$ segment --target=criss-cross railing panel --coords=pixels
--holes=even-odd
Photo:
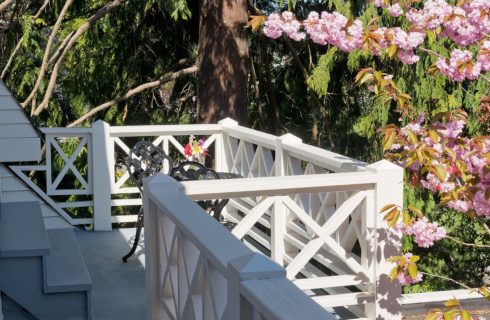
[[[116,136],[112,138],[114,145],[114,156],[115,162],[114,166],[115,170],[112,191],[113,194],[125,194],[138,193],[139,191],[135,186],[131,186],[129,179],[129,174],[125,165],[125,161],[129,154],[130,149],[135,143],[134,137],[129,138],[131,139]],[[176,160],[185,159],[185,145],[188,142],[191,135],[177,137],[168,135],[163,135],[155,137],[138,137],[139,140],[149,140],[154,146],[159,146],[169,155]],[[203,148],[207,149],[212,146],[218,136],[216,133],[207,137],[198,137],[201,138],[205,138]],[[168,172],[170,168],[167,161],[164,165],[164,171]],[[138,203],[142,203],[140,199]]]

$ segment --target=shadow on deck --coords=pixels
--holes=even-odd
[[[129,228],[127,229],[116,229],[108,232],[80,231],[76,233],[83,255],[93,282],[92,299],[93,320],[130,319],[146,319],[146,292],[144,262],[144,237],[143,233],[135,254],[125,264],[121,259],[129,250],[134,239],[135,229]]]

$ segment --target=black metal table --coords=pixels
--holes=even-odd
[[[219,179],[226,179],[243,178],[241,175],[233,173],[223,172],[218,172],[206,167],[199,162],[191,161],[185,161],[170,170],[169,175],[178,181],[208,180]],[[225,221],[225,220],[221,213],[224,208],[228,203],[230,199],[213,199],[215,200],[196,201],[199,205],[225,227],[230,230],[233,229],[236,224],[232,222]],[[130,251],[122,259],[125,263],[131,255],[133,255],[137,247],[143,225],[143,210],[139,210],[136,227],[137,228],[134,242]]]

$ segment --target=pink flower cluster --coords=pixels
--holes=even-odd
[[[437,66],[440,72],[451,79],[457,81],[463,81],[466,79],[474,80],[477,79],[481,72],[482,68],[480,62],[473,63],[473,56],[470,51],[466,50],[455,49],[451,53],[451,58],[449,59],[439,58],[436,63]]]
[[[349,20],[344,16],[337,12],[332,13],[322,12],[321,15],[314,11],[309,14],[307,19],[303,23],[305,30],[312,40],[314,42],[321,45],[329,44],[337,47],[343,51],[350,52],[362,48],[364,31],[361,20],[355,20],[349,26]]]
[[[434,193],[445,194],[457,192],[468,184],[462,179],[463,171],[467,175],[471,175],[477,178],[477,182],[471,185],[471,197],[464,193],[459,194],[458,198],[448,201],[447,206],[457,211],[464,213],[472,210],[479,216],[490,217],[490,199],[485,198],[485,192],[490,189],[490,173],[488,169],[490,162],[485,155],[490,153],[490,138],[484,137],[471,139],[461,136],[466,122],[462,120],[453,120],[446,123],[435,123],[434,126],[441,135],[436,137],[437,142],[433,140],[434,136],[430,136],[423,124],[423,117],[418,122],[410,123],[400,130],[402,136],[407,137],[410,130],[420,138],[418,143],[408,143],[403,145],[403,149],[414,153],[421,144],[432,149],[434,153],[430,163],[421,163],[418,158],[410,164],[409,169],[417,176],[422,167],[437,167],[443,169],[443,173],[430,170],[423,174],[420,182],[423,187]],[[402,158],[400,164],[405,166],[406,158]],[[457,163],[464,164],[465,168],[458,167]]]
[[[430,0],[425,2],[422,9],[416,9],[412,8],[407,12],[406,17],[412,25],[410,29],[427,30],[434,30],[440,27],[442,28],[442,35],[447,37],[458,44],[465,46],[474,44],[486,37],[490,31],[490,2],[485,0],[476,0],[467,2],[460,6],[452,6],[443,0]],[[380,5],[376,1],[375,5]],[[383,5],[378,7],[384,8]]]
[[[292,12],[286,11],[279,15],[274,13],[270,15],[267,20],[264,24],[263,30],[265,35],[271,38],[276,39],[284,34],[295,41],[299,41],[304,39],[306,34],[299,31],[301,27],[301,24],[298,20],[297,21]]]
[[[395,228],[407,236],[414,236],[414,240],[419,247],[427,248],[433,246],[434,242],[442,239],[446,237],[446,231],[443,227],[439,226],[437,222],[429,222],[426,217],[421,218],[423,219],[418,219],[409,224],[408,226],[402,223],[398,223]]]
[[[419,57],[414,51],[424,42],[428,31],[433,31],[439,28],[442,30],[441,35],[449,38],[460,46],[476,45],[483,40],[475,62],[470,51],[458,49],[454,50],[449,59],[439,58],[436,65],[442,74],[454,81],[462,81],[466,79],[476,79],[482,71],[490,71],[490,41],[483,41],[490,35],[490,0],[475,0],[467,2],[459,6],[452,6],[444,0],[427,0],[421,9],[410,8],[407,12],[396,1],[389,5],[383,0],[373,0],[375,6],[387,9],[390,15],[397,17],[404,15],[410,23],[408,32],[398,27],[389,28],[378,26],[373,23],[364,28],[360,19],[351,20],[337,12],[310,12],[307,19],[302,22],[298,21],[291,12],[286,11],[279,15],[275,13],[270,15],[264,25],[264,33],[269,37],[276,39],[284,34],[296,41],[300,41],[308,35],[313,42],[322,45],[330,45],[338,47],[341,51],[350,52],[355,50],[366,49],[374,55],[380,55],[381,51],[396,46],[396,56],[403,64],[413,64],[419,61]],[[306,33],[300,31],[303,26]]]
[[[423,277],[424,276],[420,273],[419,272],[415,278],[415,279],[411,277],[407,269],[406,269],[399,273],[398,274],[397,279],[401,285],[410,285],[422,281]],[[405,254],[404,253],[405,264],[408,265],[413,254],[409,252]]]

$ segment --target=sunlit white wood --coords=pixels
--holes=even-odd
[[[366,314],[369,318],[376,319],[380,318],[397,320],[402,318],[401,305],[396,301],[401,295],[401,287],[398,285],[394,285],[388,275],[393,266],[387,259],[391,256],[400,255],[401,247],[401,236],[388,228],[386,221],[383,220],[383,215],[379,214],[381,209],[388,204],[394,204],[401,207],[403,206],[403,169],[400,167],[386,160],[382,160],[368,166],[367,170],[377,174],[379,179],[374,190],[374,215],[377,220],[366,220],[367,223],[375,222],[375,225],[370,224],[366,224],[366,229],[376,233],[373,249],[369,256],[377,260],[370,264],[369,272],[375,277],[376,288],[368,288],[375,296],[375,303],[366,306]]]
[[[477,288],[470,290],[466,289],[462,289],[442,291],[427,292],[421,293],[416,293],[402,294],[402,297],[400,299],[400,303],[403,305],[415,304],[433,302],[443,302],[455,298],[459,300],[463,300],[482,299],[482,295],[478,293],[478,289]]]
[[[236,314],[240,299],[244,298],[257,308],[258,312],[268,319],[310,319],[312,314],[315,318],[328,319],[330,315],[316,305],[305,295],[285,278],[285,270],[259,254],[250,256],[251,251],[207,215],[183,194],[178,183],[167,176],[157,175],[144,181],[145,221],[158,226],[147,226],[148,237],[145,230],[146,249],[147,285],[149,298],[150,318],[155,319],[166,314],[179,319],[201,315],[206,319],[239,319],[242,312]],[[197,251],[203,260],[202,266],[194,268]],[[246,281],[257,281],[264,282],[243,289]],[[277,302],[290,300],[287,307],[277,308]],[[263,296],[270,290],[274,292],[273,296],[264,300]],[[273,197],[262,201],[272,204]],[[166,231],[170,224],[175,231]],[[283,281],[270,281],[277,278]],[[197,271],[199,278],[194,278]],[[202,307],[199,312],[194,309]],[[278,315],[271,318],[267,315]],[[151,241],[159,241],[152,245]],[[154,293],[159,297],[153,298]]]
[[[55,127],[48,127],[50,128],[44,127],[46,128],[40,128],[40,131],[47,135],[49,135],[61,137],[79,137],[80,135],[91,134],[93,129],[88,127],[84,128],[77,128]]]
[[[365,193],[361,192],[358,192],[340,206],[340,207],[335,213],[321,228],[307,215],[293,201],[287,198],[283,201],[316,233],[318,237],[310,241],[290,264],[286,267],[288,278],[293,278],[301,269],[314,255],[323,245],[329,246],[332,250],[332,252],[341,258],[343,257],[344,262],[355,272],[364,272],[363,269],[350,253],[347,253],[338,243],[333,240],[330,236],[358,205],[365,198]]]
[[[154,125],[132,126],[113,126],[110,130],[110,135],[113,137],[131,137],[152,136],[167,135],[171,136],[182,135],[187,135],[191,134],[196,135],[211,135],[220,132],[221,126],[217,124],[202,124],[184,125]]]
[[[342,173],[315,175],[276,177],[266,177],[252,178],[191,181],[181,182],[187,195],[196,200],[220,198],[237,198],[270,195],[283,195],[301,193],[312,193],[347,190],[351,191],[372,189],[376,180],[376,175],[365,172],[360,173]]]
[[[140,193],[138,188],[136,187],[125,187],[120,189],[119,189],[115,191],[117,195],[118,194],[138,194]]]
[[[365,304],[373,301],[374,299],[373,294],[368,292],[357,292],[353,293],[332,295],[325,295],[312,297],[312,299],[323,307],[347,306],[350,305]]]
[[[142,205],[142,199],[111,199],[110,202],[111,206],[137,206]]]
[[[99,120],[92,124],[93,140],[93,158],[94,164],[93,172],[94,176],[93,179],[94,191],[93,195],[94,207],[94,230],[112,230],[111,217],[111,192],[114,170],[114,143],[110,136],[110,126],[106,123],[100,120]]]
[[[74,219],[71,217],[62,209],[42,190],[30,179],[27,177],[23,171],[25,169],[21,166],[13,166],[9,168],[11,168],[19,178],[23,180],[31,189],[33,191],[43,200],[47,203],[68,222],[73,225],[75,225]]]
[[[236,236],[239,239],[243,238],[243,237],[257,221],[264,213],[275,201],[275,197],[269,197],[260,202],[249,212],[247,214],[238,224],[232,231],[232,234]]]
[[[222,129],[228,136],[236,138],[258,145],[260,145],[267,148],[274,149],[275,146],[276,136],[240,126],[236,126],[222,125]]]
[[[335,172],[343,172],[364,171],[364,169],[368,164],[351,158],[316,147],[305,144],[292,143],[292,144],[285,142],[283,147],[289,154],[289,155],[325,168]]]
[[[118,146],[128,155],[130,151],[130,148],[118,137],[114,137],[113,139],[114,143]]]
[[[72,208],[89,207],[93,206],[93,201],[74,201],[70,202],[58,202],[57,205],[61,208]]]
[[[169,141],[183,156],[184,154],[184,147],[172,136],[168,136]]]
[[[88,190],[89,188],[88,184],[74,165],[74,162],[82,150],[87,144],[88,140],[86,137],[82,137],[77,147],[70,157],[67,156],[65,152],[61,149],[60,145],[54,140],[52,140],[54,146],[58,153],[63,159],[65,163],[63,168],[55,179],[52,184],[52,188],[56,189],[69,170],[73,171],[72,172],[82,185],[84,189]]]
[[[114,223],[123,223],[136,222],[137,220],[137,215],[119,215],[117,216],[112,216],[111,218],[111,222]]]
[[[361,284],[366,283],[366,279],[361,276],[355,275],[340,275],[336,276],[332,276],[309,278],[301,279],[297,279],[293,280],[293,283],[303,290],[314,289],[337,287],[352,286]]]

